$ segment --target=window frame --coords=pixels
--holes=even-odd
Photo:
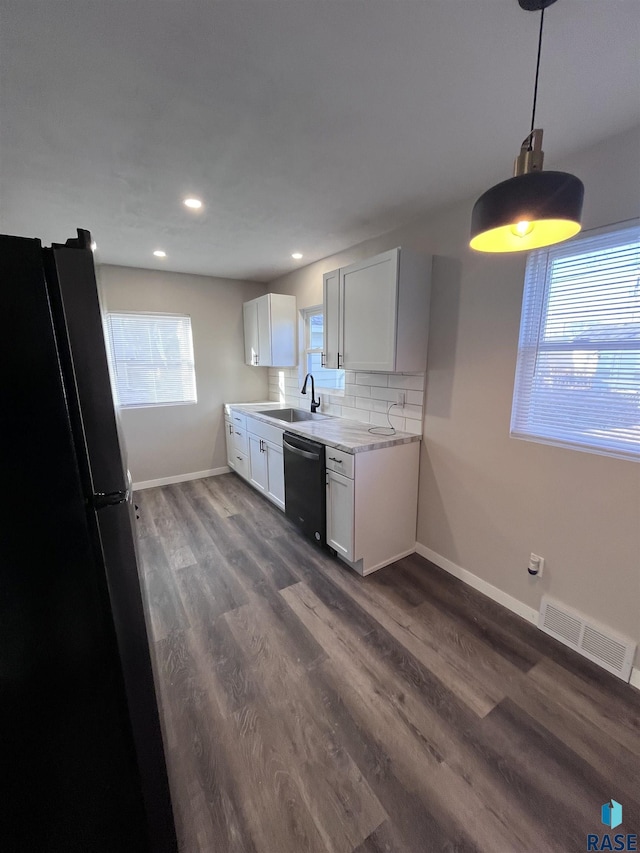
[[[320,304],[300,309],[300,334],[299,339],[301,343],[299,375],[299,380],[301,384],[308,372],[308,356],[314,354],[322,354],[323,347],[311,347],[310,332],[310,318],[315,315],[322,315],[324,324],[324,305]],[[322,385],[322,376],[318,380],[318,376],[314,373],[314,382],[316,390],[335,397],[344,397],[346,378],[344,369],[325,368],[342,375],[342,389]]]
[[[110,372],[112,379],[113,392],[117,405],[121,409],[137,409],[197,405],[198,400],[197,389],[197,379],[191,315],[182,313],[124,310],[125,311],[112,310],[105,313],[104,324]],[[129,317],[152,318],[168,318],[183,321],[188,321],[188,340],[190,351],[190,359],[182,359],[176,363],[190,368],[192,373],[192,380],[193,396],[187,399],[151,402],[147,401],[131,403],[122,401],[122,390],[119,385],[119,365],[126,364],[126,361],[117,357],[111,323],[112,318],[127,318]],[[145,362],[145,366],[149,365],[154,366],[155,362]]]
[[[593,252],[605,253],[629,245],[640,247],[640,220],[633,219],[584,232],[567,243],[554,245],[530,253],[527,258],[510,425],[510,437],[518,439],[632,461],[640,461],[640,439],[616,437],[612,429],[595,429],[591,434],[584,428],[566,427],[564,436],[560,427],[561,419],[554,414],[555,421],[550,425],[543,416],[536,421],[533,406],[542,402],[542,392],[534,387],[544,371],[536,372],[541,355],[563,351],[573,356],[588,353],[598,356],[594,368],[586,372],[585,386],[590,390],[598,364],[603,355],[610,359],[620,350],[635,354],[640,360],[640,337],[632,330],[629,341],[622,339],[619,344],[614,336],[599,335],[595,320],[590,339],[585,335],[583,346],[575,346],[578,339],[559,336],[556,341],[542,340],[548,330],[550,294],[553,278],[553,261],[577,259],[590,253],[589,243],[601,238],[621,236],[617,242],[601,243],[601,249],[594,245]],[[613,387],[638,397],[638,426],[640,426],[640,391],[625,374],[630,369],[625,366],[606,383],[611,391]],[[617,410],[611,402],[596,409],[597,415],[603,417]],[[566,397],[567,407],[560,410],[570,419],[575,401]],[[631,314],[636,311],[634,299],[620,300],[620,308],[629,306]],[[588,403],[599,402],[597,390]],[[558,393],[553,401],[555,406],[562,397]],[[630,263],[631,277],[635,273]],[[580,372],[574,369],[574,379]],[[577,280],[579,271],[572,280]]]

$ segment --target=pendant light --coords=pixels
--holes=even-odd
[[[530,250],[569,239],[581,230],[581,216],[584,192],[583,184],[576,176],[563,172],[543,172],[542,129],[535,129],[535,116],[545,8],[556,0],[517,0],[524,10],[541,12],[531,126],[531,131],[522,143],[520,152],[514,163],[514,176],[490,188],[477,200],[472,211],[470,247],[480,252],[503,253]]]

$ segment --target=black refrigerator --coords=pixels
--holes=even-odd
[[[1,348],[2,533],[0,543],[0,764],[3,783],[0,798],[0,848],[6,853],[61,851],[89,853],[169,853],[177,848],[136,552],[135,513],[131,497],[131,484],[112,395],[90,234],[78,229],[78,237],[45,249],[37,239],[0,235],[0,316],[4,325]]]

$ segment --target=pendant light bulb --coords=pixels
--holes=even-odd
[[[534,225],[530,222],[526,220],[522,220],[516,224],[513,228],[513,232],[516,236],[523,237],[529,234],[533,231]]]
[[[522,144],[514,165],[514,177],[489,189],[476,201],[472,213],[470,247],[478,251],[496,253],[527,251],[567,240],[580,231],[584,186],[576,176],[562,172],[543,172],[542,129],[535,129],[535,115],[545,7],[556,0],[518,0],[521,7],[529,11],[541,11],[531,127],[531,131]]]

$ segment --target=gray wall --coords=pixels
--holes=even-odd
[[[105,310],[142,311],[190,314],[192,323],[198,402],[194,405],[164,406],[121,410],[131,473],[135,483],[215,469],[227,465],[222,406],[226,401],[268,400],[268,370],[244,365],[242,303],[266,292],[265,285],[240,281],[105,265],[99,271]]]
[[[511,439],[509,428],[525,263],[525,256],[482,256],[467,249],[471,207],[475,198],[434,213],[419,222],[287,275],[271,284],[270,290],[296,294],[299,308],[321,302],[323,272],[401,244],[438,256],[434,263],[424,436],[422,444],[418,520],[418,542],[537,610],[542,590],[612,627],[640,641],[640,464],[632,462]],[[559,164],[548,155],[546,166],[575,172],[586,184],[584,228],[592,228],[640,215],[640,128],[634,128]],[[525,568],[531,551],[546,557],[544,578],[531,580]],[[511,166],[505,162],[505,178]]]

